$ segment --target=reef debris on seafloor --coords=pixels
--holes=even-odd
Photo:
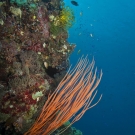
[[[74,16],[72,10],[68,7],[64,6],[63,0],[49,0],[45,1],[33,0],[6,0],[1,2],[0,3],[0,107],[0,134],[5,135],[12,134],[16,135],[20,135],[27,131],[31,126],[34,123],[35,119],[39,114],[49,94],[55,89],[62,78],[65,74],[69,66],[69,62],[68,58],[74,49],[75,45],[67,42],[68,34],[67,29],[73,25],[74,21]]]

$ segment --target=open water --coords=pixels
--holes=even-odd
[[[90,61],[94,57],[98,71],[103,70],[103,77],[100,84],[98,88],[98,93],[96,99],[93,101],[96,102],[100,95],[103,94],[102,100],[100,102],[97,106],[87,111],[80,121],[79,121],[73,125],[82,131],[84,135],[135,135],[135,1],[133,0],[75,0],[78,2],[79,6],[72,5],[70,0],[65,0],[66,5],[72,8],[75,13],[76,21],[72,28],[69,31],[69,42],[77,44],[76,48],[70,58],[71,64],[74,65],[80,56],[88,54]]]

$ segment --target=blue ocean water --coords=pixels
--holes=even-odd
[[[135,135],[135,1],[131,0],[118,0],[120,1],[112,0],[75,0],[78,2],[79,6],[72,5],[70,0],[65,0],[66,5],[70,7],[74,10],[76,21],[72,28],[69,31],[69,39],[68,39],[70,43],[76,43],[76,47],[73,53],[70,58],[71,64],[75,64],[79,58],[83,55],[88,55],[90,61],[94,57],[98,71],[103,70],[103,77],[100,84],[98,88],[98,93],[96,98],[94,102],[100,97],[100,94],[104,94],[103,95],[102,99],[98,105],[91,109],[86,112],[83,117],[79,121],[74,124],[74,126],[82,131],[84,135]]]

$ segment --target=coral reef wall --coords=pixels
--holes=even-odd
[[[0,2],[0,134],[4,135],[13,134],[15,135],[18,134],[20,135],[26,132],[32,125],[39,114],[49,94],[51,94],[57,86],[65,74],[69,66],[69,62],[68,58],[74,49],[75,45],[67,42],[68,34],[67,30],[73,25],[74,21],[74,16],[72,10],[68,7],[65,6],[63,0],[46,0],[42,1],[38,0],[4,0]],[[75,133],[75,129],[69,128],[70,135]]]

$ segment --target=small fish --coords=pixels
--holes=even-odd
[[[90,37],[93,37],[93,34],[90,34]]]
[[[71,3],[75,6],[79,6],[77,2],[75,1],[71,1]]]
[[[90,26],[93,26],[93,24],[90,24]]]
[[[78,50],[77,54],[80,54],[81,50]]]
[[[84,15],[83,14],[83,12],[80,12],[80,16]]]

